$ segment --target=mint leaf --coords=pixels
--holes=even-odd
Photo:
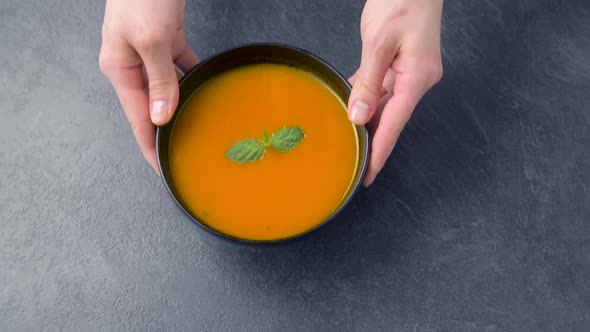
[[[291,126],[293,127],[285,127],[274,133],[271,139],[271,144],[274,149],[281,152],[288,151],[292,149],[301,143],[304,137],[304,131],[299,127]]]
[[[263,140],[255,139],[247,139],[236,142],[226,151],[225,156],[228,159],[238,163],[247,163],[256,161],[262,159],[266,151],[266,147],[271,146],[276,150],[281,152],[288,151],[299,145],[304,138],[304,131],[299,127],[292,126],[283,128],[276,132],[270,138],[266,130],[263,131]]]
[[[244,139],[246,140],[239,141],[232,145],[225,153],[225,157],[235,162],[242,163],[247,163],[256,161],[261,159],[265,152],[265,147],[263,142],[257,139]]]

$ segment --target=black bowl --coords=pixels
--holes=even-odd
[[[160,172],[167,188],[173,199],[180,209],[196,224],[207,231],[223,238],[243,243],[256,245],[277,244],[299,238],[312,232],[336,217],[339,213],[350,201],[361,185],[368,164],[369,148],[369,139],[368,132],[365,126],[356,126],[360,151],[357,170],[351,187],[346,197],[332,215],[315,227],[303,233],[287,238],[275,240],[251,240],[234,237],[220,232],[210,227],[191,214],[176,189],[174,181],[171,175],[169,160],[169,152],[170,136],[176,120],[184,105],[192,95],[201,85],[214,76],[231,69],[242,66],[261,63],[272,63],[288,65],[305,70],[314,74],[333,90],[346,104],[351,91],[351,87],[346,78],[325,61],[307,51],[286,45],[263,43],[248,45],[228,50],[201,62],[186,74],[180,81],[179,104],[173,117],[169,123],[158,128],[156,142],[157,155]]]

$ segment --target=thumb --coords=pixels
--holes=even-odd
[[[382,48],[375,48],[364,43],[362,51],[361,65],[354,77],[353,87],[349,101],[349,118],[354,124],[363,125],[368,122],[376,111],[383,89],[383,82],[386,74],[393,61],[394,56],[394,52],[384,52]]]
[[[144,55],[140,54],[144,63],[148,81],[150,109],[150,113],[151,121],[156,125],[164,125],[170,120],[177,105],[179,92],[177,76],[170,48],[164,47],[156,47],[150,49],[149,53]]]

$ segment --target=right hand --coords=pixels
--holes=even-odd
[[[369,186],[381,170],[392,151],[400,134],[420,99],[442,76],[440,41],[443,0],[367,0],[361,19],[362,54],[360,67],[355,75],[349,80],[354,87],[349,100],[349,112],[351,121],[358,125],[364,125],[368,123],[373,135],[370,160],[363,184]]]
[[[171,118],[178,102],[178,83],[175,65],[185,73],[199,62],[198,57],[188,45],[183,30],[185,0],[107,0],[102,31],[102,45],[99,59],[100,69],[111,82],[118,96],[142,153],[147,162],[159,173],[155,147],[155,125],[165,125]]]

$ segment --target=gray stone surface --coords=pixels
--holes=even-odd
[[[243,331],[510,330],[590,330],[590,4],[587,0],[446,1],[443,27],[444,80],[421,102],[386,168],[373,187],[360,193],[339,219],[306,239],[283,247],[266,249],[235,246],[204,234],[175,208],[159,179],[142,160],[115,95],[97,67],[103,1],[79,0],[48,1],[2,0],[0,12],[0,330],[137,331],[164,330]],[[360,57],[358,24],[362,1],[189,0],[185,24],[190,43],[204,57],[249,41],[277,41],[297,45],[316,53],[351,75]]]

